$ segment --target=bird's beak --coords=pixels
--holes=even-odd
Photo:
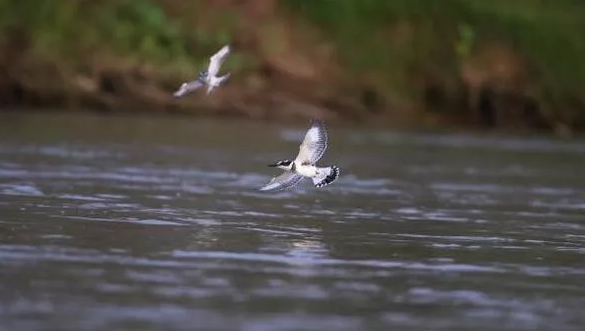
[[[278,165],[275,163],[273,164],[269,164],[266,166],[271,167],[275,167]]]

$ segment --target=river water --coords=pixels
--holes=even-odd
[[[331,145],[319,165],[339,164],[342,178],[324,189],[315,189],[307,182],[292,193],[267,194],[256,191],[277,172],[265,164],[294,157],[307,124],[285,125],[257,122],[182,118],[11,113],[0,115],[0,330],[98,330],[121,329],[162,330],[408,330],[584,330],[584,214],[584,142],[489,134],[415,133],[328,125]]]

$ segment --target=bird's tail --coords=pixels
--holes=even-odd
[[[313,177],[312,180],[315,187],[323,187],[328,185],[336,181],[340,174],[340,168],[334,165],[334,166],[324,168],[320,168],[320,173],[317,177]]]

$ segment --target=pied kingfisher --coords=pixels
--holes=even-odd
[[[224,83],[230,77],[230,72],[218,77],[216,76],[220,69],[222,63],[230,52],[230,47],[227,45],[220,49],[217,53],[210,57],[209,67],[207,71],[201,71],[196,80],[183,83],[180,87],[174,94],[175,97],[179,97],[196,90],[205,85],[207,86],[207,96],[216,88]]]
[[[311,128],[307,132],[300,147],[298,155],[293,161],[289,160],[282,160],[268,166],[278,168],[285,171],[281,174],[271,179],[269,183],[260,189],[262,191],[282,191],[294,187],[305,177],[311,178],[315,187],[323,187],[332,183],[339,177],[340,171],[339,167],[334,165],[330,167],[316,167],[315,164],[322,156],[326,150],[328,145],[328,136],[326,128],[323,122],[319,120],[312,120]]]

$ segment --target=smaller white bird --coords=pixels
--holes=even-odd
[[[328,136],[326,128],[323,122],[319,120],[312,120],[311,128],[307,132],[300,147],[298,155],[293,161],[289,160],[278,161],[277,163],[268,165],[270,167],[276,167],[285,171],[281,174],[271,179],[269,183],[260,189],[262,191],[284,191],[297,185],[304,177],[311,178],[315,187],[323,187],[332,183],[339,177],[340,171],[339,167],[334,165],[330,167],[316,167],[315,164],[322,156],[326,150],[328,145]]]
[[[226,45],[217,52],[217,53],[210,57],[209,67],[207,71],[201,71],[198,76],[194,81],[183,83],[180,87],[174,94],[175,97],[179,97],[196,90],[203,86],[207,86],[207,96],[215,89],[227,81],[230,75],[230,72],[218,77],[217,74],[219,71],[222,64],[231,51],[229,45]]]

